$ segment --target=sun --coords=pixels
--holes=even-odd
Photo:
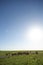
[[[38,28],[35,28],[31,29],[29,36],[32,41],[36,41],[41,39],[41,30]]]
[[[34,50],[33,49],[35,50],[38,49],[36,50],[41,49],[43,48],[43,30],[41,26],[30,26],[32,27],[28,27],[25,34],[27,34],[25,36],[27,43],[28,47],[27,45],[28,49]]]
[[[35,42],[41,40],[42,36],[42,31],[40,27],[34,27],[36,26],[32,27],[28,30],[30,31],[27,31],[26,36],[27,39],[29,39],[34,42],[35,40]]]

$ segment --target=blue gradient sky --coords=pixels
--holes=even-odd
[[[32,25],[34,27],[35,26],[39,26],[42,30],[43,28],[43,1],[41,0],[0,0],[0,49],[5,50],[9,50],[7,49],[12,50],[18,49],[16,50],[21,49],[25,49],[23,50],[28,49],[35,49],[33,48],[35,46],[32,44],[32,43],[30,39],[27,40],[27,38],[25,36],[26,31],[28,30],[29,31],[31,27],[32,29]],[[43,47],[38,48],[37,46],[36,49],[43,49]],[[40,43],[40,45],[42,41],[43,42],[42,40]],[[32,46],[33,45],[34,46],[32,47]]]

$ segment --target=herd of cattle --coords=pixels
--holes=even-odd
[[[18,52],[14,53],[16,52],[10,53],[6,53],[6,56],[10,57],[11,56],[21,55],[25,55],[34,54],[38,54],[38,51],[33,52],[29,51],[31,52],[25,51],[23,52]]]

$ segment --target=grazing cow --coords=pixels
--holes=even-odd
[[[38,54],[38,51],[34,52],[37,54]]]
[[[17,53],[12,53],[12,56],[17,55]]]
[[[6,56],[8,56],[8,53],[6,53]]]
[[[23,52],[18,52],[18,55],[23,55],[25,53]]]
[[[29,52],[24,52],[25,55],[29,55]]]
[[[18,52],[18,55],[22,55],[23,53],[22,52]]]
[[[26,52],[26,55],[29,55],[29,52]]]
[[[10,53],[6,53],[6,56],[9,57],[12,55]]]

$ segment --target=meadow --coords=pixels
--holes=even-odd
[[[0,51],[0,65],[43,65],[43,51]],[[27,54],[27,52],[28,52],[28,53]]]

